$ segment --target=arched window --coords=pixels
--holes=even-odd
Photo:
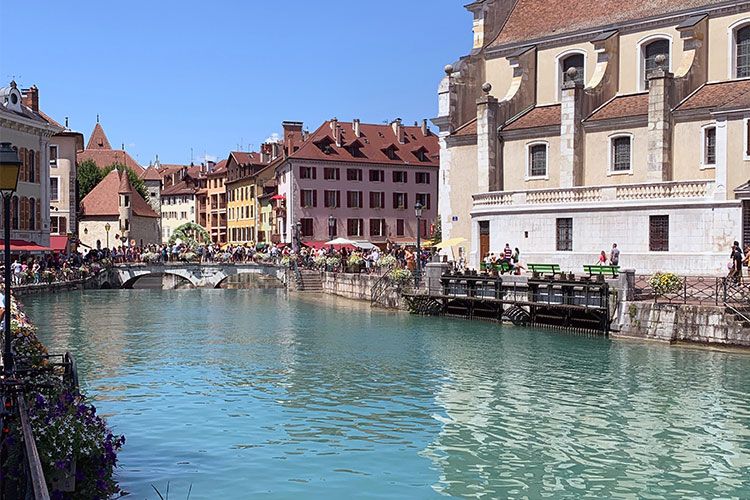
[[[749,77],[750,75],[750,26],[747,26],[736,31],[736,37],[735,41],[736,45],[736,77],[740,78]]]
[[[643,69],[644,89],[649,89],[649,83],[648,78],[651,72],[657,68],[656,57],[660,55],[664,55],[666,59],[663,65],[665,69],[669,70],[670,66],[670,40],[666,39],[657,39],[648,43],[642,47],[644,64]]]
[[[561,64],[563,83],[569,82],[570,78],[567,72],[571,68],[575,68],[577,71],[574,81],[579,84],[583,85],[585,80],[585,63],[583,54],[572,54],[564,59]]]

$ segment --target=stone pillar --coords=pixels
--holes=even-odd
[[[438,134],[440,150],[440,163],[438,179],[439,192],[438,201],[438,212],[441,218],[441,227],[443,239],[450,239],[453,226],[452,221],[453,209],[451,201],[451,151],[447,144],[446,140],[455,129],[455,119],[457,104],[457,94],[455,80],[453,76],[453,66],[447,65],[444,69],[446,75],[442,80],[438,89],[439,115],[431,121],[439,128]],[[447,255],[444,250],[440,252]]]
[[[501,189],[498,167],[498,139],[497,135],[498,121],[498,99],[490,95],[491,87],[490,83],[485,83],[482,88],[484,95],[477,100],[477,140],[478,192],[487,192]]]
[[[575,81],[578,71],[574,68],[570,68],[567,73],[567,80],[562,86],[561,110],[560,161],[560,188],[567,188],[583,185],[583,161],[584,157],[583,144],[582,116],[583,102],[583,85]]]
[[[660,55],[656,57],[656,63],[660,66],[649,74],[648,141],[648,161],[647,182],[664,182],[672,179],[671,138],[671,109],[670,100],[673,81],[673,75],[662,67],[666,60],[664,56]]]
[[[723,201],[727,200],[727,149],[728,137],[727,116],[716,116],[716,153],[715,180],[714,199],[718,201]]]
[[[447,273],[450,269],[450,265],[446,263],[436,262],[429,262],[425,268],[425,273],[427,281],[427,287],[430,295],[437,295],[442,294],[442,287],[440,279],[443,274]]]

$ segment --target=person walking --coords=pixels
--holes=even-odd
[[[618,248],[616,243],[613,243],[609,259],[610,265],[615,266],[619,266],[619,256],[620,252]]]
[[[741,248],[738,242],[736,240],[733,244],[732,250],[730,256],[732,263],[732,269],[729,276],[739,283],[743,282],[742,281],[742,262],[744,258]]]

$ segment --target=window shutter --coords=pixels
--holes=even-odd
[[[364,205],[363,200],[363,192],[361,191],[359,191],[358,200],[358,207],[356,208],[363,208]]]
[[[317,207],[317,190],[313,190],[313,196],[312,205],[313,207]]]
[[[312,179],[316,179],[317,168],[315,167],[311,167],[312,173]]]
[[[335,173],[335,178],[336,180],[340,180],[340,169],[338,168],[336,168]]]
[[[40,230],[41,228],[41,203],[38,201],[36,204],[36,230]],[[65,219],[61,218],[64,224]]]
[[[336,208],[340,208],[341,206],[340,193],[337,189],[335,199],[336,197]]]
[[[426,196],[426,207],[424,208],[429,209],[430,207],[431,199],[431,195],[428,193]]]
[[[20,201],[20,230],[26,230],[28,221],[27,217],[28,211],[27,198],[22,197]]]
[[[750,156],[750,119],[746,120],[746,143],[747,147],[746,151],[746,155]]]
[[[394,209],[398,208],[398,200],[397,193],[394,192],[393,195],[393,207]]]
[[[370,219],[370,236],[375,236],[376,233],[375,229],[377,221],[376,219]]]
[[[352,193],[351,191],[347,191],[347,208],[352,208]]]
[[[40,152],[36,152],[36,162],[35,173],[36,175],[35,182],[39,184],[41,183],[40,172]]]
[[[67,231],[67,219],[63,217],[59,217],[59,232],[64,235]],[[37,224],[39,225],[39,221]]]
[[[430,184],[430,173],[426,173],[425,176],[426,174],[426,183],[429,184]]]
[[[407,193],[403,193],[404,209],[406,209],[409,207],[408,200],[408,195]]]

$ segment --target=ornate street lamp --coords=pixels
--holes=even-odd
[[[301,231],[302,225],[301,221],[297,221],[295,225],[296,229],[296,233],[297,247],[296,251],[299,252],[301,251],[301,236],[302,238]]]
[[[107,240],[106,238],[107,245],[107,249],[109,253],[109,232],[111,228],[111,226],[109,222],[108,221],[105,225],[105,229],[107,233]]]
[[[4,344],[3,357],[4,373],[7,378],[13,371],[13,360],[11,348],[11,265],[10,257],[11,245],[10,217],[11,197],[17,187],[21,163],[17,151],[11,147],[11,143],[3,142],[0,146],[0,192],[3,198],[4,208],[4,233],[5,271],[4,275],[5,283],[5,297],[4,304],[5,308],[4,321]]]
[[[329,241],[332,241],[334,238],[334,231],[336,223],[336,219],[332,216],[334,215],[329,215],[328,221],[329,233]],[[331,244],[331,252],[335,251],[334,250],[333,244]]]
[[[414,208],[417,221],[417,276],[415,279],[415,286],[418,282],[419,276],[421,276],[421,243],[420,239],[421,233],[421,218],[423,209],[423,205],[419,202],[417,202]]]

